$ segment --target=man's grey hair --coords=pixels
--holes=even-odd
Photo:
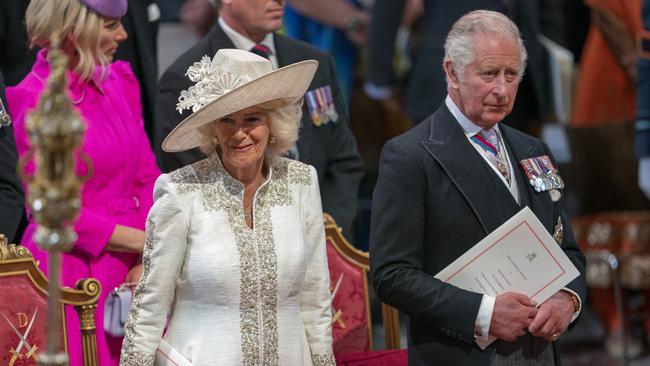
[[[520,51],[520,63],[521,67],[519,77],[522,78],[526,65],[527,57],[527,53],[519,30],[515,23],[502,13],[486,10],[476,10],[466,14],[454,23],[447,37],[444,45],[445,53],[445,60],[451,60],[453,68],[459,78],[463,79],[466,66],[475,61],[474,48],[475,42],[478,37],[501,37],[505,36],[514,38],[518,40]]]

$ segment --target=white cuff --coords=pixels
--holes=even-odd
[[[562,291],[565,291],[573,295],[578,299],[579,303],[579,309],[576,311],[574,313],[570,321],[570,323],[577,319],[582,309],[582,300],[578,294],[572,290],[568,288],[564,287],[566,288],[562,288]]]
[[[475,323],[475,329],[474,333],[475,339],[479,345],[486,344],[489,336],[489,331],[491,319],[495,303],[495,297],[488,295],[484,294],[482,298],[481,302]]]

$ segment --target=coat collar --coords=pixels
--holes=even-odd
[[[518,209],[516,202],[505,186],[498,184],[491,184],[493,171],[485,166],[485,162],[467,139],[462,129],[446,106],[442,105],[432,116],[423,123],[429,123],[428,137],[420,143],[424,148],[439,164],[459,191],[473,212],[486,234],[490,233],[508,219],[511,211]],[[522,169],[518,162],[523,159],[541,154],[520,136],[524,135],[502,124],[501,129],[505,141],[509,142],[509,147],[516,161],[512,161],[514,169]],[[526,184],[526,190],[530,193],[533,212],[547,212],[551,214],[551,202],[547,195],[534,195],[529,184]],[[501,197],[497,201],[494,197]]]
[[[66,71],[66,75],[68,82],[68,86],[69,96],[73,104],[78,104],[84,99],[86,91],[85,90],[88,86],[92,87],[102,94],[104,94],[102,87],[102,69],[100,66],[96,66],[90,79],[88,80],[82,80],[76,73],[71,70]],[[48,49],[43,49],[38,52],[36,60],[32,70],[35,77],[41,81],[44,87],[49,76],[50,72],[50,66],[47,59]],[[104,78],[108,78],[110,75],[104,75]]]
[[[227,35],[218,22],[213,26],[210,32],[205,38],[209,40],[209,50],[210,55],[211,59],[219,49],[226,48],[237,48],[232,41]]]
[[[285,36],[274,33],[274,41],[276,49],[276,54],[278,63],[278,67],[281,67],[304,60],[304,53],[291,49],[292,47],[291,43],[287,42],[287,38]]]
[[[226,22],[223,18],[219,17],[218,19],[218,23],[221,29],[231,41],[236,48],[243,50],[249,50],[253,48],[257,43],[251,40],[237,31],[231,27]],[[276,51],[273,33],[269,33],[258,43],[264,45],[268,47],[271,52],[271,55],[275,55],[277,51]],[[211,54],[210,57],[214,57]]]
[[[211,57],[220,49],[225,48],[237,48],[217,21],[206,38],[210,40],[209,47],[212,54]],[[305,59],[293,59],[294,56],[286,50],[289,43],[285,42],[286,38],[276,33],[272,33],[275,56],[277,56],[278,68],[285,66],[289,64],[304,60]]]

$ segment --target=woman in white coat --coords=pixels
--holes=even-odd
[[[136,290],[123,344],[121,365],[183,364],[196,365],[334,365],[331,332],[331,301],[320,196],[317,176],[314,167],[281,157],[297,139],[303,96],[317,68],[317,61],[303,61],[274,71],[270,61],[245,51],[222,48],[212,59],[206,56],[190,68],[187,74],[196,84],[180,94],[178,110],[191,108],[194,113],[178,125],[163,142],[163,149],[171,152],[200,147],[207,155],[206,159],[159,177],[154,190],[155,202],[148,217],[146,242],[143,256],[144,272]]]

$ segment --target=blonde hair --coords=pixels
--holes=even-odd
[[[266,151],[266,155],[273,160],[274,159],[282,156],[291,148],[298,138],[298,134],[302,115],[302,100],[288,103],[282,100],[276,100],[263,103],[255,106],[269,111],[270,134],[276,142],[267,144]],[[217,151],[217,145],[214,140],[216,134],[215,121],[199,128],[200,136],[201,134],[199,148],[205,155],[209,155]]]
[[[84,5],[78,0],[31,0],[26,11],[25,22],[31,44],[42,47],[50,47],[53,36],[57,37],[60,43],[64,42],[67,37],[71,40],[79,58],[78,62],[73,71],[84,80],[90,79],[95,66],[99,64],[104,69],[109,64],[109,60],[100,49],[100,34],[104,20],[101,16]]]

